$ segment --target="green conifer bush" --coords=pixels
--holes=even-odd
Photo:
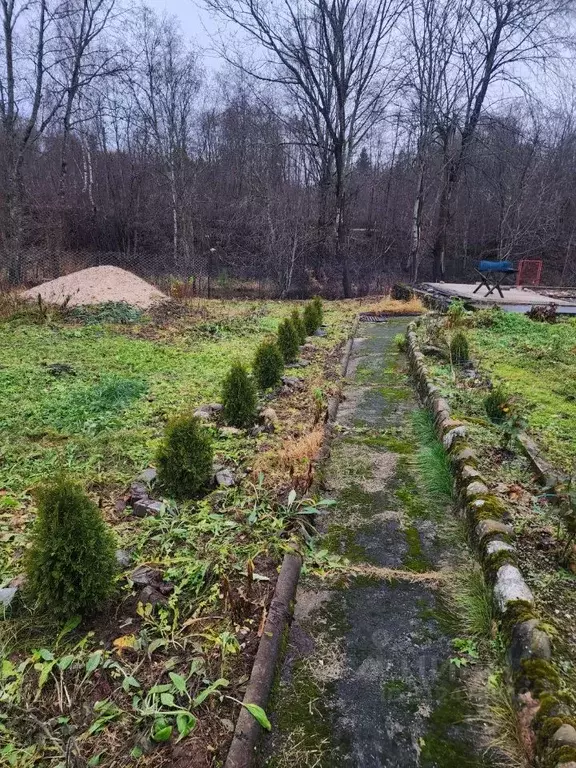
[[[223,383],[222,397],[224,420],[229,425],[242,428],[250,426],[254,423],[256,416],[257,395],[255,386],[245,367],[238,362],[233,364]]]
[[[291,314],[291,318],[296,331],[298,336],[299,343],[304,344],[306,340],[306,329],[302,317],[300,313],[297,309],[294,309]]]
[[[305,306],[303,314],[303,320],[307,335],[313,335],[316,330],[319,326],[317,308],[311,301]]]
[[[291,363],[295,361],[297,357],[299,346],[299,341],[297,332],[291,319],[287,318],[280,323],[278,330],[278,346],[286,363]]]
[[[469,360],[469,348],[467,338],[463,332],[459,331],[453,335],[450,345],[450,351],[452,363],[457,366],[465,365]]]
[[[203,427],[199,419],[189,414],[182,414],[169,421],[165,431],[164,438],[157,451],[156,460],[158,475],[158,483],[172,496],[179,499],[192,498],[198,495],[202,489],[208,485],[212,474],[213,454],[212,442],[208,430]]]
[[[49,612],[60,619],[92,613],[113,593],[116,571],[115,546],[113,534],[107,526],[97,506],[76,483],[64,477],[60,477],[36,491],[38,513],[26,562],[27,587],[40,610]]]
[[[280,382],[284,366],[284,362],[283,357],[275,341],[264,341],[259,346],[256,351],[253,364],[253,371],[258,387],[262,390],[275,386]]]
[[[319,328],[323,323],[323,304],[322,300],[319,296],[315,296],[312,301],[312,303],[316,309],[317,323]]]
[[[496,424],[500,424],[504,422],[510,410],[510,398],[501,387],[496,387],[484,398],[484,406],[487,414],[491,421]]]

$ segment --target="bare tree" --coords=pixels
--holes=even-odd
[[[451,90],[456,96],[452,113],[444,115],[438,129],[441,139],[443,170],[432,250],[434,280],[444,277],[447,241],[451,223],[453,196],[460,179],[469,148],[475,135],[490,89],[497,83],[507,83],[510,88],[519,81],[519,67],[531,65],[537,66],[551,60],[557,53],[564,40],[564,23],[572,8],[572,0],[473,0],[465,6],[463,20],[460,11],[449,15],[446,21],[459,30],[455,36],[458,41],[457,66],[447,73],[453,83]]]
[[[186,183],[184,178],[188,163],[194,104],[201,81],[201,74],[196,55],[185,51],[182,37],[173,18],[166,17],[158,18],[146,6],[142,6],[133,34],[136,48],[130,52],[135,63],[129,74],[128,82],[137,107],[141,124],[141,140],[150,143],[160,162],[169,185],[172,225],[172,246],[174,265],[180,268],[188,268],[193,258],[193,221],[190,215],[191,206],[183,206]]]
[[[46,83],[46,75],[54,67],[49,31],[53,24],[54,8],[48,4],[48,0],[0,0],[0,16],[2,35],[0,39],[0,121],[5,158],[2,170],[4,178],[4,218],[2,246],[8,265],[9,279],[15,283],[20,281],[22,274],[22,252],[24,220],[24,187],[23,166],[26,153],[51,123],[61,103],[62,94],[52,94],[51,104]],[[28,26],[30,35],[19,35],[20,27]]]
[[[346,241],[349,224],[347,219],[348,209],[347,182],[356,146],[381,116],[388,92],[386,86],[390,81],[386,59],[387,48],[394,25],[403,6],[402,0],[378,0],[372,3],[367,0],[309,0],[256,3],[251,0],[206,0],[209,7],[237,25],[255,41],[267,57],[264,68],[250,70],[255,76],[281,84],[297,107],[302,126],[306,129],[309,144],[319,152],[320,188],[325,188],[327,175],[331,176],[335,204],[333,224],[335,260],[341,271],[344,296],[350,296],[352,292]]]

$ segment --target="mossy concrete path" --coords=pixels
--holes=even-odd
[[[325,478],[326,496],[337,500],[320,521],[322,558],[341,557],[339,570],[328,579],[303,575],[284,661],[270,710],[274,731],[265,740],[258,760],[260,768],[336,768],[349,765],[355,768],[412,767],[464,768],[483,765],[473,746],[477,736],[466,721],[466,700],[451,659],[452,641],[441,628],[436,607],[440,570],[452,554],[438,523],[438,515],[446,516],[447,508],[423,502],[413,458],[418,447],[412,416],[419,409],[405,371],[405,362],[395,346],[394,336],[405,331],[406,321],[398,318],[385,323],[360,325],[362,336],[354,341],[345,394],[338,416],[337,432]]]

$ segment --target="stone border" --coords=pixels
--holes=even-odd
[[[566,698],[560,691],[560,678],[552,662],[551,641],[541,618],[535,611],[533,595],[518,567],[512,526],[508,522],[507,508],[500,498],[491,493],[479,471],[477,458],[468,441],[465,425],[451,418],[449,405],[429,376],[416,334],[417,322],[411,322],[407,330],[407,353],[410,367],[421,401],[433,414],[436,431],[451,461],[459,506],[466,517],[486,580],[491,587],[507,646],[507,662],[519,709],[525,708],[534,739],[539,765],[548,768],[576,768],[576,718],[572,717]]]
[[[303,560],[301,554],[294,549],[285,554],[264,628],[242,704],[255,704],[264,709],[267,707],[278,663],[281,655],[282,641],[286,628],[292,617],[297,587]],[[233,738],[223,768],[250,768],[255,757],[258,744],[263,729],[256,719],[242,706],[236,722]],[[317,465],[329,456],[332,431],[340,401],[340,395],[329,398],[322,447],[313,463]],[[359,321],[357,317],[343,351],[341,366],[341,377],[346,376]]]

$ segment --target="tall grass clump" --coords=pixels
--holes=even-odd
[[[93,613],[113,592],[116,571],[115,546],[113,534],[107,526],[97,506],[76,483],[63,476],[38,489],[36,493],[38,513],[26,562],[27,587],[40,610],[49,612],[60,619]]]
[[[496,424],[502,424],[506,419],[509,408],[509,397],[502,387],[496,387],[484,398],[484,406],[489,419]]]
[[[262,390],[275,386],[280,382],[284,366],[284,362],[282,354],[274,341],[264,341],[259,346],[256,351],[253,363],[253,371],[259,388]]]
[[[209,484],[212,472],[213,456],[212,440],[209,433],[201,424],[200,419],[188,414],[184,414],[171,419],[166,428],[164,438],[158,450],[156,457],[159,484],[174,498],[194,498]]]
[[[474,638],[483,641],[488,641],[492,635],[495,616],[492,594],[492,590],[486,582],[479,566],[475,565],[470,567],[465,567],[453,573],[442,594],[441,617],[448,631],[457,636]]]
[[[285,362],[289,364],[295,361],[297,357],[299,346],[299,341],[297,332],[291,319],[287,318],[280,323],[278,330],[278,346]]]
[[[254,423],[256,416],[257,395],[254,383],[244,366],[240,362],[236,362],[231,367],[229,372],[224,381],[222,391],[223,414],[227,425],[243,428],[250,426]]]
[[[299,340],[299,344],[304,344],[306,340],[306,329],[302,317],[300,313],[297,309],[294,309],[291,314],[291,318]]]
[[[412,416],[412,425],[418,446],[415,456],[415,465],[419,479],[424,489],[427,503],[438,512],[452,502],[453,492],[453,478],[449,458],[441,442],[437,439],[431,414],[423,410],[416,410]]]

